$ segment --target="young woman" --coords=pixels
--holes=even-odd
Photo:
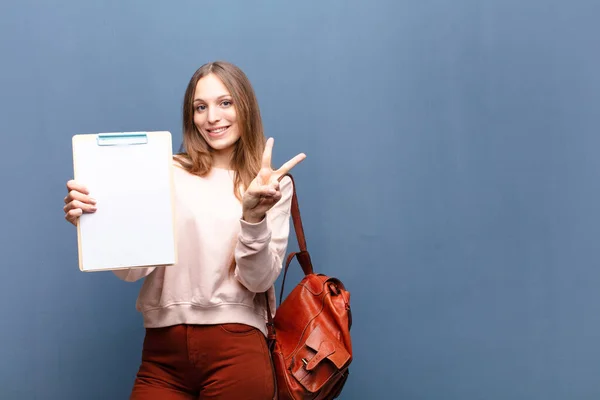
[[[117,276],[126,281],[144,280],[136,306],[142,314],[146,330],[141,363],[130,399],[142,400],[235,399],[272,399],[274,395],[274,377],[266,339],[267,312],[263,292],[268,292],[271,310],[275,310],[274,283],[280,273],[287,246],[292,192],[292,181],[284,175],[306,157],[301,153],[274,171],[271,166],[273,139],[265,140],[259,109],[253,89],[245,74],[238,67],[226,62],[214,62],[201,66],[192,77],[185,93],[183,105],[183,153],[174,157],[174,169],[178,262],[174,266],[114,271]],[[67,182],[68,194],[65,198],[65,218],[75,226],[82,213],[94,212],[99,207],[84,182]]]

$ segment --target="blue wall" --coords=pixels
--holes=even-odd
[[[276,137],[274,161],[279,163],[303,150],[310,157],[295,171],[309,245],[319,271],[341,277],[353,294],[355,362],[342,399],[513,400],[600,399],[600,276],[598,242],[600,235],[600,157],[600,104],[599,1],[530,0],[229,2],[115,0],[95,2],[11,0],[0,4],[0,172],[4,188],[0,199],[2,275],[0,282],[0,399],[127,399],[138,365],[143,332],[141,319],[134,308],[139,285],[121,282],[110,273],[85,274],[78,271],[75,230],[62,219],[64,184],[72,175],[70,138],[80,132],[170,129],[180,144],[180,104],[187,81],[199,64],[225,58],[241,66],[253,81],[262,107],[267,133]]]

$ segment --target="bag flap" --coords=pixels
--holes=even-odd
[[[306,345],[315,351],[316,351],[316,355],[310,360],[306,366],[307,371],[313,370],[322,360],[326,358],[333,362],[338,369],[343,368],[346,363],[350,360],[351,356],[339,341],[324,331],[318,326],[310,334],[306,341]]]

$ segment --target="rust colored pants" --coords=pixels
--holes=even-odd
[[[179,325],[170,327],[146,329],[146,335],[144,340],[141,365],[137,374],[130,400],[196,400],[200,399],[241,400],[273,400],[275,390],[273,370],[265,336],[258,330],[252,327],[240,324],[226,324],[205,326]]]

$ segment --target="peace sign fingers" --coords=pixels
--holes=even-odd
[[[274,171],[271,166],[274,138],[269,138],[266,142],[262,158],[261,167],[257,175],[245,191],[242,200],[242,211],[244,220],[250,222],[260,222],[268,211],[281,199],[281,194],[279,186],[279,182],[283,176],[289,172],[294,167],[306,158],[305,153],[300,153],[281,166],[278,170]]]
[[[306,155],[303,153],[298,154],[293,158],[288,161],[280,167],[277,171],[273,171],[271,165],[274,140],[273,138],[269,138],[266,143],[262,159],[261,171],[272,171],[273,177],[279,180],[286,174],[294,167],[306,158]],[[263,179],[268,178],[262,174],[261,174]],[[268,182],[263,182],[264,185]]]

